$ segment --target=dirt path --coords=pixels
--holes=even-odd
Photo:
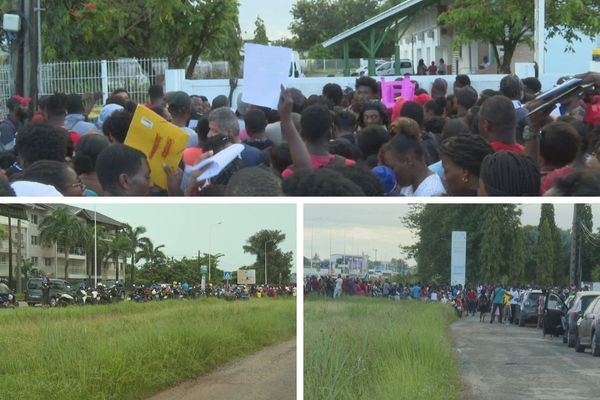
[[[530,400],[555,399],[587,399],[598,398],[600,385],[600,358],[592,357],[589,350],[582,354],[576,352],[562,343],[562,338],[543,338],[541,331],[532,327],[519,327],[515,325],[506,325],[479,323],[478,317],[463,318],[451,326],[465,386],[464,400],[526,399]]]
[[[263,349],[251,355],[231,362],[208,374],[165,391],[151,398],[150,400],[200,400],[204,399],[217,400],[227,400],[241,398],[246,400],[259,399],[271,399],[292,400],[296,399],[296,337],[281,344]]]

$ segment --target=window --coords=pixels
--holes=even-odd
[[[52,266],[52,258],[44,258],[44,265],[47,266]]]
[[[31,259],[32,264],[37,267],[39,260],[37,256],[32,256]]]
[[[34,245],[39,245],[39,237],[34,235],[32,236],[31,237],[31,244]]]
[[[4,264],[8,262],[7,260],[8,260],[7,256],[5,254],[1,254],[3,255],[0,255],[0,263],[3,263]]]
[[[34,224],[38,224],[38,215],[34,214],[33,214],[29,217],[31,217],[31,223]]]

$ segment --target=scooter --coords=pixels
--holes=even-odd
[[[0,295],[0,308],[15,308],[19,306],[19,304],[14,293],[14,291],[12,291],[7,294],[3,295]]]
[[[56,296],[52,297],[50,300],[50,306],[53,307],[65,307],[69,305],[73,305],[75,302],[74,298],[70,295],[65,293],[57,293]]]

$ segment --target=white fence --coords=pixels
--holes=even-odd
[[[12,86],[11,82],[12,80],[10,67],[7,65],[0,65],[0,117],[3,118],[6,114],[6,102],[12,95]]]
[[[156,83],[162,83],[165,72],[168,68],[168,63],[166,59],[157,59],[127,59],[84,61],[42,64],[40,68],[39,83],[39,95],[49,95],[58,92],[72,94],[96,93],[101,94],[103,104],[112,91],[118,88],[123,88],[128,91],[132,100],[141,103],[149,101],[147,93],[149,86]]]

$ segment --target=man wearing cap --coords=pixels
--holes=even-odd
[[[16,95],[7,100],[6,104],[9,114],[5,120],[0,123],[0,151],[5,151],[12,150],[15,145],[15,140],[17,132],[22,128],[27,118],[28,112],[28,105],[31,101],[31,98],[26,98]]]
[[[189,95],[182,91],[176,91],[168,94],[165,99],[168,104],[168,110],[172,117],[172,123],[182,129],[188,136],[188,141],[186,145],[187,148],[192,147],[197,147],[199,142],[197,133],[192,129],[187,127],[192,111],[192,103]]]

